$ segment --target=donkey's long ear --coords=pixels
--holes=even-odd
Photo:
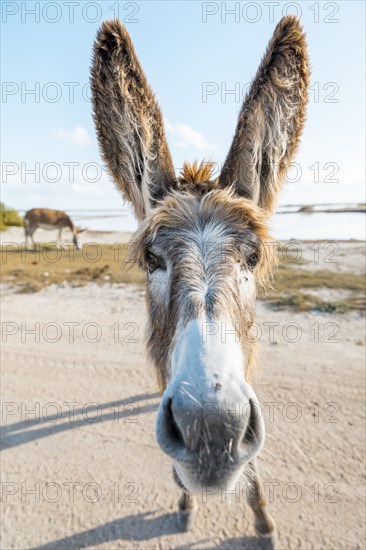
[[[122,191],[125,198],[132,203],[138,220],[142,220],[156,201],[163,197],[175,179],[175,174],[165,135],[161,113],[152,91],[147,82],[126,28],[117,20],[103,22],[98,34],[94,46],[93,64],[91,74],[94,115],[95,123],[102,156],[118,188]]]
[[[274,209],[281,183],[297,149],[305,120],[309,79],[308,57],[305,36],[297,18],[293,16],[285,16],[278,24],[250,89],[245,99],[240,113],[234,138],[220,176],[220,185],[225,187],[233,184],[239,194],[250,199],[269,212]]]

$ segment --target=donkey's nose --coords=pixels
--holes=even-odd
[[[170,416],[170,421],[172,425],[172,429],[173,433],[182,443],[188,450],[193,451],[198,445],[203,426],[204,418],[204,412],[202,404],[198,401],[187,402],[187,398],[179,392],[177,392],[170,401],[168,413]]]
[[[253,391],[251,396],[242,393],[234,398],[219,400],[218,395],[212,395],[205,400],[197,398],[191,393],[178,388],[169,398],[164,396],[159,410],[157,428],[157,439],[162,450],[177,460],[189,461],[189,455],[195,452],[210,453],[213,449],[223,452],[227,451],[233,460],[249,459],[257,453],[262,445],[264,437],[263,421],[260,417],[260,410]]]

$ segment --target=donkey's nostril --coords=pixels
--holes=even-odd
[[[161,402],[159,409],[157,420],[157,429],[156,433],[159,446],[168,454],[172,456],[179,457],[183,460],[186,447],[183,440],[182,433],[174,417],[173,406],[173,401],[171,397]]]
[[[168,422],[170,425],[170,430],[172,438],[173,440],[173,438],[178,442],[183,442],[182,435],[175,420],[173,411],[172,406],[173,399],[169,399],[169,401],[167,405]]]
[[[243,439],[242,438],[242,443],[247,445],[251,445],[255,443],[260,443],[261,435],[261,428],[259,420],[260,419],[261,411],[257,403],[255,403],[250,398],[247,416],[247,420],[248,420]]]
[[[177,391],[169,403],[169,411],[171,427],[171,433],[175,436],[175,441],[181,443],[187,450],[192,451],[196,448],[201,436],[201,427],[202,407],[198,401],[196,403],[182,391]]]

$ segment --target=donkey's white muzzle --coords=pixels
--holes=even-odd
[[[243,363],[244,359],[240,345],[234,341],[223,341],[218,337],[210,342],[202,340],[201,323],[196,320],[190,322],[181,333],[172,355],[172,378],[162,398],[157,417],[157,441],[162,450],[173,458],[176,471],[184,486],[191,491],[201,490],[203,485],[228,482],[241,473],[242,467],[260,451],[264,441],[264,424],[260,408],[254,391],[244,379]]]

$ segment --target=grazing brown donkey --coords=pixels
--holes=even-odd
[[[48,230],[53,230],[58,229],[59,231],[58,241],[60,246],[62,246],[62,229],[69,228],[73,235],[73,242],[77,249],[82,248],[77,236],[84,230],[75,226],[68,215],[63,211],[56,210],[45,208],[35,208],[26,212],[24,218],[25,240],[26,247],[28,242],[28,236],[31,240],[34,248],[37,246],[34,240],[34,234],[37,229],[40,228]]]
[[[149,310],[148,348],[159,378],[162,396],[157,419],[157,440],[162,450],[172,457],[174,477],[183,492],[179,504],[178,522],[182,530],[191,527],[196,508],[195,493],[234,485],[244,472],[248,474],[250,493],[249,503],[254,513],[257,533],[274,545],[275,525],[268,512],[254,460],[264,443],[264,424],[255,393],[246,380],[254,359],[252,328],[255,318],[256,284],[264,281],[271,268],[273,256],[266,253],[270,240],[267,224],[287,169],[297,149],[305,118],[309,72],[305,37],[297,17],[286,16],[278,24],[249,92],[244,101],[231,147],[219,177],[213,179],[211,164],[185,165],[180,176],[176,177],[165,137],[161,112],[145,77],[126,29],[118,20],[105,22],[98,33],[94,48],[92,83],[95,124],[103,158],[117,186],[134,208],[140,226],[133,240],[134,257],[147,272],[147,299]]]

